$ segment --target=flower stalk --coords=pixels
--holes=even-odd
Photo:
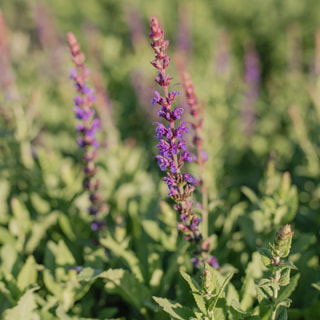
[[[202,224],[201,222],[202,230],[202,234],[204,239],[208,239],[208,228],[209,224],[208,219],[208,196],[207,189],[204,182],[205,177],[204,174],[204,169],[205,163],[208,158],[207,154],[203,151],[203,140],[201,136],[201,131],[203,123],[203,119],[201,117],[201,113],[202,111],[199,107],[199,103],[197,97],[195,93],[193,84],[189,75],[186,71],[183,74],[183,85],[185,90],[186,96],[186,102],[190,109],[190,113],[194,120],[190,123],[195,132],[193,139],[193,143],[196,149],[195,162],[197,163],[199,170],[199,180],[198,184],[201,188],[202,202],[201,208],[202,214]]]
[[[99,119],[95,117],[95,111],[93,108],[95,97],[93,90],[86,84],[89,76],[89,70],[84,63],[85,59],[85,55],[81,52],[81,48],[75,36],[70,31],[67,35],[67,39],[71,50],[72,60],[75,64],[75,68],[72,68],[70,77],[74,82],[78,94],[74,100],[75,104],[74,108],[75,116],[79,121],[76,130],[78,134],[77,143],[78,141],[78,147],[83,150],[83,169],[85,176],[83,182],[83,186],[86,191],[88,191],[90,204],[88,211],[94,218],[91,227],[94,230],[98,230],[104,227],[105,223],[104,220],[99,220],[98,215],[103,213],[107,207],[99,191],[101,184],[100,180],[96,178],[97,168],[95,162],[98,155],[97,150],[99,144],[96,139],[97,132],[100,128],[100,123]]]
[[[151,103],[161,105],[158,115],[166,121],[167,125],[157,121],[156,136],[160,141],[156,147],[160,153],[155,157],[161,170],[166,172],[166,176],[162,180],[167,184],[169,191],[168,196],[175,201],[174,209],[179,213],[180,221],[177,225],[178,229],[184,234],[184,238],[189,242],[197,246],[196,257],[192,259],[196,268],[203,264],[206,260],[210,263],[217,264],[216,260],[212,260],[213,257],[208,257],[209,247],[207,243],[202,241],[203,237],[199,229],[199,224],[201,219],[196,216],[192,209],[193,202],[192,197],[193,192],[196,188],[193,177],[187,172],[183,171],[185,161],[192,162],[192,156],[187,150],[184,135],[189,132],[186,121],[178,124],[184,111],[183,108],[173,106],[179,91],[169,90],[172,78],[166,71],[171,59],[166,53],[169,41],[164,39],[164,33],[157,19],[152,16],[150,24],[151,33],[149,35],[152,41],[151,45],[155,54],[155,59],[150,62],[159,71],[155,80],[163,89],[164,93],[163,97],[158,91],[154,91],[155,95]]]

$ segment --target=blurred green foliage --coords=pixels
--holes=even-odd
[[[181,82],[181,68],[186,68],[190,74],[198,97],[204,108],[204,145],[209,157],[206,167],[206,181],[209,197],[210,244],[222,268],[219,283],[231,272],[236,271],[230,284],[226,287],[226,297],[233,297],[238,289],[240,305],[232,303],[230,319],[246,318],[257,304],[253,283],[262,277],[263,269],[256,248],[267,245],[280,224],[291,223],[294,234],[291,254],[292,260],[299,269],[300,279],[294,274],[297,286],[291,295],[292,304],[288,312],[289,319],[316,319],[320,317],[319,281],[320,193],[319,137],[320,129],[320,42],[319,38],[320,2],[316,0],[255,0],[164,0],[156,2],[147,0],[55,1],[2,0],[0,6],[4,22],[0,26],[0,258],[0,316],[4,319],[169,319],[160,306],[171,310],[172,306],[165,298],[181,301],[180,306],[193,306],[193,297],[186,283],[191,284],[192,263],[188,246],[176,230],[177,218],[169,200],[165,203],[167,191],[153,157],[156,153],[153,122],[157,121],[156,107],[151,104],[155,73],[149,62],[153,57],[148,34],[150,16],[157,16],[170,42],[168,53],[173,58],[169,70],[176,84]],[[69,69],[72,65],[66,41],[66,34],[73,31],[81,44],[97,95],[97,113],[103,119],[98,162],[103,195],[108,203],[107,230],[99,234],[101,244],[97,246],[97,234],[90,230],[90,217],[87,213],[88,200],[82,188],[81,152],[77,148],[73,110],[74,89],[69,78]],[[253,106],[254,117],[252,134],[248,137],[243,131],[246,89],[244,59],[247,43],[253,43],[260,57],[261,77],[258,97]],[[226,67],[221,72],[221,55],[227,60]],[[189,168],[194,175],[198,171],[194,163]],[[182,85],[180,91],[180,104],[184,105]]]

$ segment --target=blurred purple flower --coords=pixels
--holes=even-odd
[[[77,137],[78,147],[84,150],[83,160],[84,164],[83,168],[85,176],[83,183],[83,188],[89,192],[90,207],[88,208],[88,212],[92,215],[96,216],[98,213],[102,213],[107,207],[102,198],[99,192],[100,182],[95,176],[97,172],[95,161],[97,154],[96,149],[100,146],[96,139],[98,130],[101,128],[99,119],[95,118],[95,111],[92,107],[95,100],[95,96],[93,90],[87,85],[87,81],[89,74],[89,70],[84,63],[85,57],[81,50],[76,38],[72,33],[68,33],[67,37],[75,67],[70,69],[70,77],[74,82],[78,94],[74,99],[74,106],[75,118],[79,120],[76,131],[80,135]],[[100,230],[104,225],[103,221],[99,221],[95,218],[91,226],[92,230]]]

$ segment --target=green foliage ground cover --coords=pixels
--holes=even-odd
[[[271,304],[280,319],[320,319],[319,283],[320,177],[319,147],[320,109],[319,47],[320,5],[318,1],[249,1],[146,1],[33,1],[3,0],[0,5],[6,32],[0,32],[0,131],[0,318],[5,320],[18,319],[207,319],[269,319]],[[148,35],[150,16],[157,16],[170,42],[168,53],[173,59],[169,71],[176,83],[181,83],[180,63],[184,57],[198,97],[204,107],[203,147],[209,156],[204,172],[208,195],[210,245],[220,264],[219,270],[207,267],[206,272],[193,270],[191,250],[175,226],[178,220],[154,157],[156,153],[153,122],[157,121],[156,106],[152,105],[155,72],[149,62],[154,58]],[[74,32],[81,44],[97,95],[96,107],[102,122],[98,163],[101,192],[109,207],[105,219],[108,227],[98,234],[90,229],[91,218],[87,212],[88,198],[82,187],[83,173],[80,151],[77,147],[73,106],[75,91],[68,74],[72,65],[66,37],[68,31]],[[245,135],[243,114],[246,90],[244,59],[248,44],[254,44],[259,56],[261,75],[258,97],[253,105],[254,118],[250,135]],[[271,263],[272,248],[266,249],[280,227],[289,223],[294,231],[290,256],[281,269],[283,280],[277,302],[268,300],[269,294],[279,289],[270,281]],[[228,62],[221,72],[219,56],[224,53]],[[180,104],[185,104],[182,86],[178,85]],[[197,176],[197,167],[193,162],[187,169]],[[201,195],[198,189],[193,197],[200,202]]]

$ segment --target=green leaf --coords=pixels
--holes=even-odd
[[[313,283],[312,286],[319,291],[320,291],[320,281],[316,282],[318,283]]]
[[[270,267],[271,265],[272,259],[271,261],[272,255],[269,249],[265,248],[261,248],[259,249],[258,250],[259,254],[261,255],[261,259],[264,266],[266,267]]]
[[[17,278],[17,284],[18,288],[22,291],[32,284],[36,284],[37,279],[37,275],[36,262],[33,256],[31,254],[27,259],[26,263],[23,266]]]
[[[43,275],[43,279],[45,286],[54,296],[60,300],[62,299],[63,289],[56,281],[53,276],[49,270],[44,270]]]
[[[44,238],[47,234],[47,230],[52,226],[56,224],[58,216],[58,212],[55,211],[44,217],[40,217],[43,219],[39,219],[39,222],[36,222],[32,225],[31,236],[26,245],[25,250],[27,253],[31,253],[36,249],[40,242],[42,238]]]
[[[121,269],[110,269],[106,271],[96,270],[88,267],[82,270],[76,279],[84,281],[89,281],[94,280],[98,278],[102,278],[107,281],[105,287],[108,292],[120,295],[124,300],[133,305],[137,308],[140,309],[150,302],[151,295],[147,287],[140,283],[133,274],[130,274],[127,270]]]
[[[298,270],[298,269],[292,262],[288,261],[285,262],[278,267],[278,270],[291,269]]]
[[[16,241],[16,239],[8,230],[8,229],[1,226],[0,227],[0,244],[8,244],[15,245]]]
[[[169,299],[158,297],[153,297],[153,298],[163,309],[166,312],[175,320],[183,320],[188,319],[191,317],[195,317],[195,314],[189,309],[176,302],[170,301]]]
[[[226,289],[226,299],[227,305],[230,305],[232,303],[232,299],[233,300],[239,301],[239,294],[237,290],[232,283],[229,283],[228,287]]]
[[[175,247],[176,243],[175,238],[171,237],[169,237],[167,233],[160,229],[159,223],[157,221],[149,220],[143,220],[142,223],[144,230],[148,236],[152,239],[157,242],[160,242],[166,250],[171,251],[173,251],[177,248]]]
[[[291,269],[285,269],[281,274],[280,282],[280,286],[285,286],[289,284],[290,280],[290,273]]]
[[[14,298],[12,293],[11,290],[10,291],[8,287],[4,282],[0,282],[0,291],[2,294],[0,297],[0,299],[2,295],[2,297],[6,297],[6,298],[12,305],[16,303],[16,299]],[[1,308],[0,311],[1,313]],[[18,292],[18,289],[17,290]]]
[[[234,274],[234,272],[230,272],[226,277],[224,281],[220,287],[219,286],[217,294],[214,298],[209,304],[208,309],[210,311],[214,311],[216,307],[218,300],[222,295],[226,286],[233,276]]]
[[[286,320],[288,319],[287,314],[287,308],[282,306],[277,309],[277,310],[275,319],[278,320]]]
[[[261,256],[258,252],[254,252],[252,255],[252,260],[248,265],[245,272],[246,274],[240,293],[241,299],[241,305],[242,309],[247,310],[252,306],[256,298],[256,294],[257,294],[255,286],[254,280],[262,277],[263,273],[262,271]]]
[[[249,312],[247,312],[242,309],[240,305],[239,300],[234,299],[231,301],[231,305],[230,305],[236,312],[246,316],[250,316],[252,314]]]
[[[281,300],[281,299],[285,299],[288,298],[295,289],[298,283],[300,276],[300,274],[297,274],[290,279],[290,283],[282,290],[281,290],[278,298]]]
[[[11,204],[12,212],[15,218],[16,218],[15,221],[17,225],[18,226],[14,227],[13,234],[18,235],[20,235],[15,233],[18,232],[26,233],[30,230],[32,223],[31,225],[30,215],[28,210],[25,205],[20,199],[16,198],[12,198],[11,200]]]
[[[35,192],[32,192],[30,196],[32,204],[36,212],[41,214],[45,214],[49,212],[50,210],[50,205],[47,201],[42,198],[41,198],[39,194]]]
[[[269,279],[260,279],[256,284],[257,298],[260,304],[263,300],[263,299],[267,299],[271,296],[273,295],[273,289],[278,289],[278,291],[280,287]]]
[[[34,292],[35,291],[39,289],[39,287],[35,287],[26,291],[24,295],[20,298],[18,304],[14,307],[5,311],[3,319],[6,320],[40,320],[40,318],[38,314],[34,312],[37,307]]]
[[[59,224],[62,230],[67,237],[70,241],[74,241],[76,240],[76,236],[73,230],[73,228],[71,224],[70,219],[68,216],[61,212],[57,211],[58,215],[59,213],[58,221],[59,219]]]
[[[286,308],[289,308],[292,302],[292,300],[290,299],[277,299],[275,303],[274,308],[276,310],[280,307],[282,306]]]
[[[190,246],[190,243],[185,241],[181,241],[176,251],[170,256],[168,266],[161,280],[161,284],[160,295],[165,296],[170,288],[171,285],[174,280],[175,277],[177,277],[177,271],[183,263],[183,259],[180,259]]]
[[[222,277],[214,268],[206,263],[204,272],[203,283],[202,285],[205,292],[211,297],[216,296],[219,289],[224,279],[220,277]]]
[[[180,273],[182,276],[187,282],[188,283],[195,301],[198,307],[205,316],[207,313],[205,301],[200,291],[200,287],[197,282],[193,279],[186,273],[182,271],[180,271]]]
[[[56,314],[59,319],[60,320],[72,320],[75,319],[70,317],[70,315],[69,317],[65,311],[64,311],[62,306],[59,306],[56,310]]]
[[[143,282],[143,276],[140,267],[140,263],[137,257],[132,251],[122,247],[122,246],[111,237],[109,234],[106,238],[100,239],[100,244],[109,249],[113,254],[122,258],[127,262],[131,270],[140,281]]]
[[[81,281],[89,281],[94,280],[100,277],[100,275],[105,271],[99,270],[97,270],[90,267],[86,267],[88,268],[84,268],[77,276],[77,279]]]
[[[58,266],[63,266],[63,267],[76,265],[76,261],[68,247],[62,239],[60,239],[57,245],[53,242],[50,242],[50,247],[52,250],[54,254],[55,258],[55,264]]]
[[[105,287],[108,292],[120,295],[124,300],[133,305],[140,310],[151,298],[151,294],[148,288],[144,285],[136,278],[134,274],[129,273],[127,270],[119,269],[109,269],[101,274],[100,277],[107,280]]]
[[[227,308],[225,299],[218,299],[217,304],[214,310],[213,311],[213,315],[212,319],[217,320],[225,320],[227,319],[226,314],[227,316]]]
[[[242,202],[238,203],[232,207],[230,213],[224,223],[223,228],[223,234],[226,235],[230,235],[235,227],[236,221],[237,221],[239,216],[243,214],[247,204],[246,202]]]
[[[241,189],[242,193],[247,196],[248,199],[253,203],[258,203],[259,201],[258,197],[257,196],[254,192],[254,191],[249,188],[245,186],[242,186]]]
[[[1,269],[15,276],[17,275],[16,271],[17,267],[18,264],[19,266],[20,258],[16,249],[13,245],[7,243],[0,247],[0,249]]]

